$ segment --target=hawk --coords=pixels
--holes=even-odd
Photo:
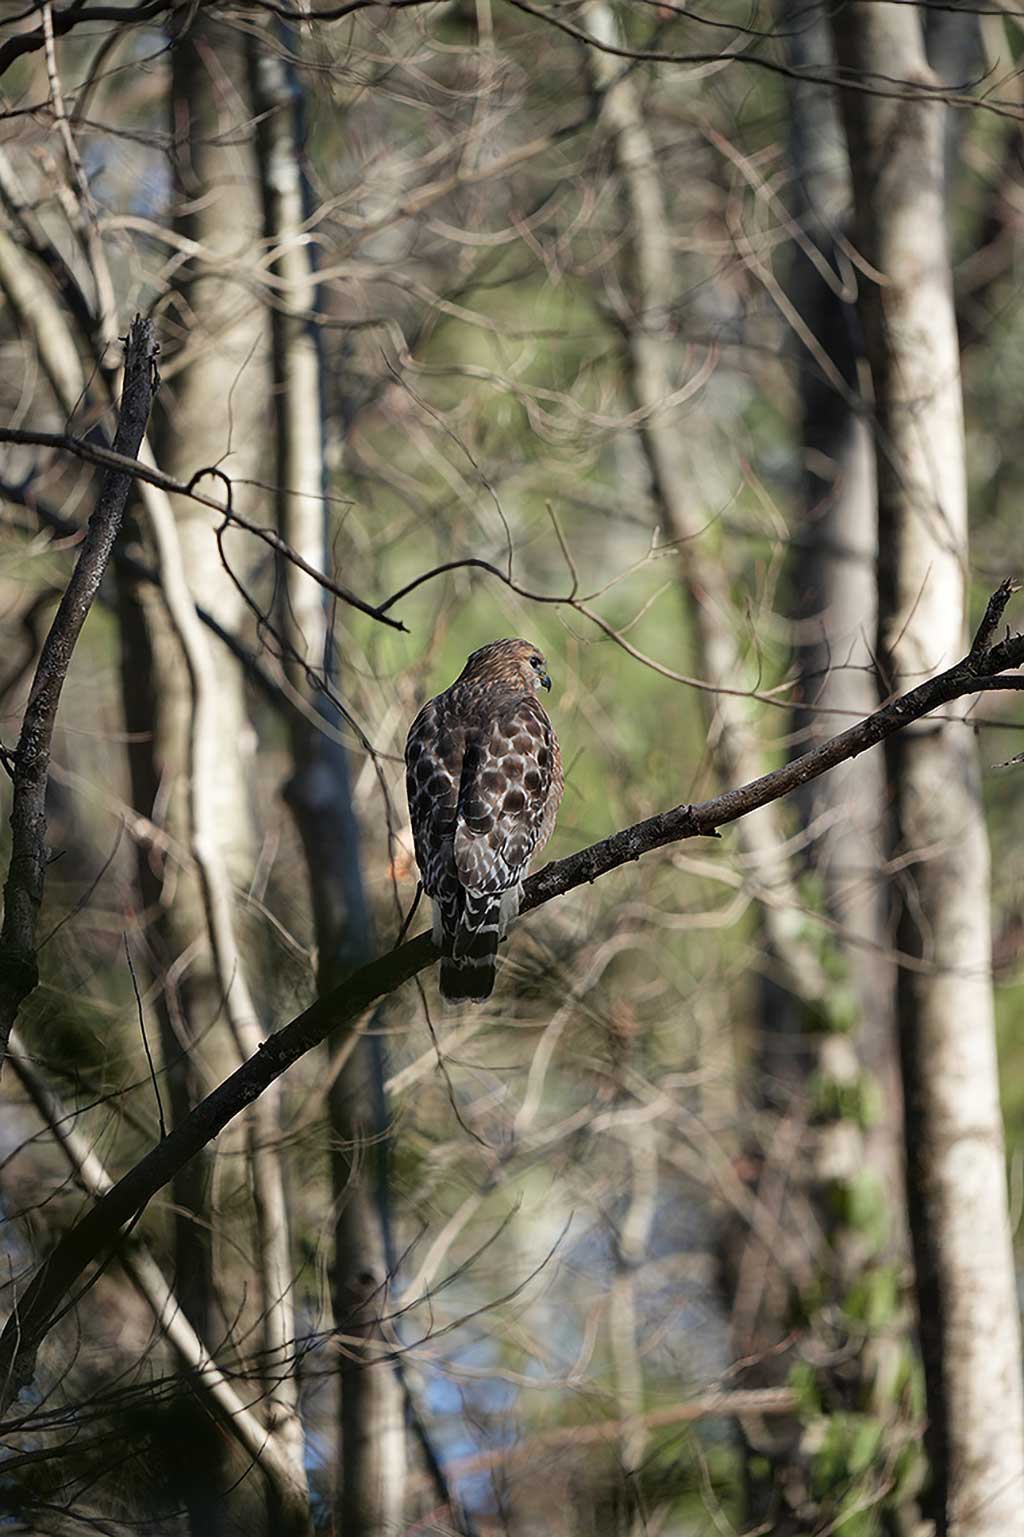
[[[536,647],[521,638],[496,640],[471,654],[455,683],[424,706],[410,729],[406,746],[407,790],[416,857],[424,889],[433,902],[435,943],[441,951],[440,990],[448,1001],[484,1001],[493,989],[498,944],[518,911],[521,889],[532,857],[546,845],[553,828],[564,785],[558,740],[538,695],[552,686],[544,657]]]

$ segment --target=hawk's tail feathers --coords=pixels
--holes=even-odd
[[[501,895],[474,893],[467,890],[464,895],[464,904],[452,943],[451,954],[443,957],[440,968],[439,984],[442,997],[451,1002],[482,1002],[491,994],[495,980],[498,944],[503,932]]]

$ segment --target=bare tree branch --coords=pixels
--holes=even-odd
[[[914,79],[861,70],[856,73],[797,68],[769,55],[755,53],[751,44],[743,50],[696,51],[683,53],[647,48],[635,48],[599,39],[550,11],[531,4],[529,0],[506,0],[507,4],[588,45],[612,56],[626,60],[696,66],[727,61],[754,67],[791,80],[834,87],[885,99],[941,102],[950,107],[983,109],[1014,120],[1020,120],[1021,109],[1018,103],[990,97],[980,98]]]
[[[134,7],[126,6],[98,5],[90,9],[79,3],[73,3],[54,13],[52,20],[52,30],[54,38],[64,35],[80,24],[106,20],[120,25],[143,23],[165,12],[185,8],[192,0],[145,0]],[[28,53],[44,48],[46,41],[44,26],[41,21],[39,27],[12,37],[0,47],[0,76],[19,58]]]
[[[80,553],[41,652],[14,760],[14,795],[11,815],[12,849],[5,891],[4,921],[0,937],[0,1070],[11,1030],[22,1002],[35,988],[38,978],[35,948],[36,925],[46,876],[45,801],[49,767],[49,753],[60,697],[75,646],[96,595],[121,525],[133,478],[121,469],[110,467],[107,472]],[[157,348],[151,323],[136,316],[127,337],[124,385],[119,423],[114,441],[117,455],[133,459],[142,440],[158,380],[155,362]]]
[[[262,658],[248,647],[205,608],[197,604],[196,613],[203,625],[231,652],[245,672],[248,679],[271,707],[287,715],[296,711],[298,707],[290,695],[285,692]],[[40,524],[52,530],[63,538],[80,538],[84,533],[82,526],[65,516],[46,500],[36,495],[31,482],[16,484],[0,475],[0,498],[25,508],[37,518]],[[160,573],[155,567],[128,549],[116,545],[112,555],[113,562],[133,576],[157,588],[161,585]]]
[[[260,538],[278,552],[296,563],[342,601],[393,628],[404,631],[407,627],[399,621],[389,618],[349,590],[310,567],[281,541],[275,531],[255,524],[235,512],[229,501],[227,505],[195,489],[201,479],[215,474],[230,486],[230,480],[223,473],[207,467],[199,469],[187,482],[181,481],[136,458],[68,434],[54,434],[23,429],[1,428],[0,442],[48,447],[66,451],[88,462],[119,470],[168,493],[185,496],[222,514],[234,524]]]
[[[302,1056],[338,1028],[356,1029],[372,1004],[433,963],[438,953],[426,932],[366,966],[276,1032],[125,1175],[56,1246],[25,1291],[0,1334],[0,1413],[33,1379],[37,1351],[70,1288],[90,1265],[116,1249],[120,1232],[194,1155]],[[700,804],[676,806],[544,868],[526,883],[521,911],[529,911],[659,847],[691,837],[715,836],[718,829],[785,795],[892,736],[937,707],[964,696],[1017,682],[1000,674],[1024,665],[1024,635],[1018,634],[978,652],[973,650],[954,666],[895,699],[854,726],[771,773]],[[984,634],[993,634],[1014,588],[1008,580],[992,595],[981,626]]]
[[[622,1436],[626,1427],[623,1419],[608,1419],[586,1424],[554,1427],[523,1438],[513,1445],[471,1454],[454,1459],[450,1466],[451,1473],[459,1478],[493,1468],[518,1464],[556,1451],[561,1455],[570,1455],[576,1450],[614,1442]],[[798,1395],[788,1388],[769,1389],[725,1389],[688,1401],[643,1412],[635,1420],[648,1431],[715,1418],[791,1414],[798,1406]]]
[[[166,13],[170,18],[175,12],[191,10],[195,0],[141,0],[135,7],[100,4],[88,7],[80,0],[74,0],[53,14],[52,29],[54,37],[65,35],[78,26],[92,22],[107,21],[117,26],[142,24]],[[348,0],[330,10],[308,14],[300,5],[292,6],[277,4],[272,0],[249,0],[249,8],[308,25],[310,21],[330,22],[379,4],[382,0]],[[45,46],[45,32],[41,26],[15,36],[0,46],[0,76],[19,58]],[[390,9],[429,4],[432,0],[390,0]],[[211,11],[218,8],[207,1],[207,8]],[[29,7],[26,14],[31,14],[35,7]]]

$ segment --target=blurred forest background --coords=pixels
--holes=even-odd
[[[136,311],[153,319],[162,378],[119,540],[71,663],[51,749],[38,984],[8,1010],[9,935],[4,927],[0,1005],[17,1019],[0,1089],[1,1311],[17,1348],[26,1288],[60,1238],[269,1034],[394,944],[417,889],[400,756],[411,718],[485,640],[523,634],[547,653],[567,781],[552,857],[777,768],[963,656],[992,589],[1024,570],[1022,532],[1024,16],[1008,5],[630,0],[122,0],[5,0],[0,10],[0,691],[6,871],[13,756],[39,651],[80,549],[116,424],[124,337]],[[990,1537],[1024,1533],[1017,1240],[1024,1194],[1024,872],[1020,708],[1010,690],[968,696],[710,839],[672,843],[519,921],[486,1005],[446,1011],[426,969],[299,1060],[77,1269],[25,1375],[0,1348],[0,1515],[8,1532],[626,1537],[748,1533]]]

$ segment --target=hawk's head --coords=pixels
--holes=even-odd
[[[471,654],[458,681],[508,685],[526,692],[543,688],[550,691],[551,681],[543,654],[530,642],[517,638],[507,638],[492,642]]]

